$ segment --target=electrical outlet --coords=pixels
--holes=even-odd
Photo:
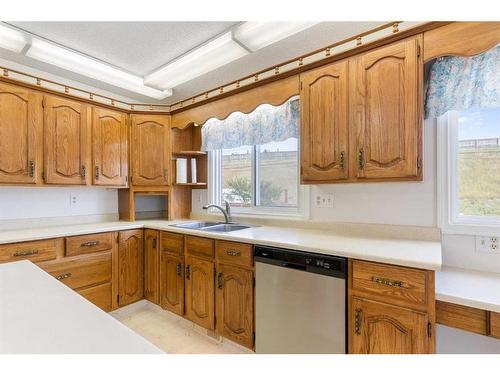
[[[475,237],[476,241],[476,251],[480,252],[491,253],[500,253],[500,244],[499,237],[493,236],[477,236]]]
[[[70,193],[70,207],[72,208],[76,208],[79,204],[79,200],[80,202],[79,196],[75,193]]]
[[[334,200],[333,194],[324,194],[317,193],[314,197],[314,206],[317,208],[333,208],[333,204]]]

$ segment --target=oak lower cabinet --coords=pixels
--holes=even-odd
[[[163,232],[160,233],[160,269],[159,273],[160,283],[159,287],[160,293],[159,302],[161,307],[182,316],[184,315],[185,286],[184,235],[175,233]]]
[[[160,261],[159,236],[159,232],[155,230],[145,229],[144,232],[144,298],[156,304],[159,304],[159,283]]]
[[[137,301],[143,298],[144,268],[144,234],[142,229],[138,230],[132,230],[119,232],[118,265],[118,304],[120,307]]]
[[[38,171],[42,169],[41,150],[41,142],[43,127],[42,104],[41,95],[20,87],[0,83],[0,183],[13,184],[35,184],[38,179]]]
[[[215,329],[215,294],[214,287],[214,264],[213,260],[209,260],[187,255],[185,259],[185,312],[187,319],[207,329],[211,330]]]

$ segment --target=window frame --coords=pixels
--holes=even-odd
[[[467,215],[468,216],[460,216],[458,209],[458,111],[449,111],[437,119],[437,146],[438,150],[437,171],[437,203],[438,223],[443,234],[454,234],[496,236],[500,234],[500,217],[491,217]]]
[[[298,147],[297,172],[298,178],[297,195],[298,203],[297,207],[273,206],[258,206],[256,201],[260,199],[259,192],[259,186],[255,186],[258,177],[259,145],[252,145],[252,170],[251,174],[252,192],[252,207],[231,207],[233,216],[262,217],[290,218],[295,219],[308,219],[310,215],[309,203],[310,197],[310,191],[309,186],[300,185],[300,147]],[[208,198],[210,203],[222,205],[222,150],[215,150],[213,151],[208,151]],[[297,143],[300,145],[300,138]]]

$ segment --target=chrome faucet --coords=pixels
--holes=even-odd
[[[225,218],[225,223],[227,224],[232,223],[232,218],[230,205],[228,201],[226,200],[224,200],[225,205],[225,209],[219,205],[211,204],[203,206],[203,209],[216,208],[220,210],[223,214]]]

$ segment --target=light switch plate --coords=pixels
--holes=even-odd
[[[477,252],[492,253],[500,254],[500,241],[499,237],[493,236],[476,236],[475,238],[476,242],[475,247]]]

